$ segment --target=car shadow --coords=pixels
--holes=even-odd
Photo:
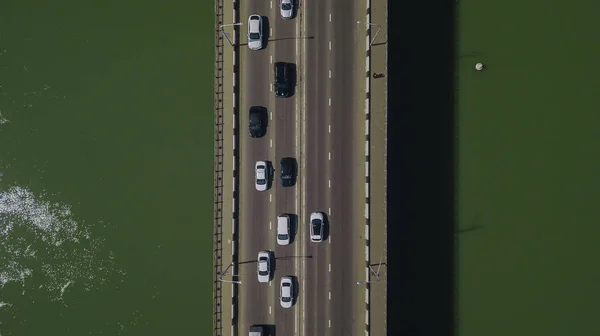
[[[289,72],[290,88],[290,97],[294,96],[295,94],[295,90],[297,83],[297,67],[295,63],[288,63],[289,68]]]
[[[323,241],[327,240],[329,238],[330,230],[330,224],[328,214],[324,212],[320,212],[323,214],[324,221],[323,236]]]
[[[297,277],[295,276],[289,276],[292,278],[293,286],[292,301],[292,305],[294,305],[297,303],[297,299],[299,295],[299,282]]]
[[[275,255],[275,251],[269,250],[270,258],[271,265],[269,266],[271,267],[270,274],[270,281],[273,280],[277,267],[277,263]]]
[[[295,242],[298,232],[298,215],[294,214],[286,214],[289,216],[290,220],[290,244],[292,244]]]
[[[261,16],[262,18],[263,31],[262,42],[263,47],[260,49],[266,49],[270,40],[270,25],[269,18],[266,16]]]
[[[267,173],[267,190],[271,189],[272,187],[273,182],[274,178],[275,170],[271,161],[265,161],[267,168],[266,167]]]

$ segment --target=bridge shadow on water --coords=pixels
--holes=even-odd
[[[390,266],[388,270],[388,335],[433,335],[440,336],[455,335],[455,317],[457,312],[455,293],[455,251],[454,232],[456,227],[454,202],[455,180],[455,113],[454,109],[455,47],[455,0],[429,2],[423,1],[389,0],[389,66],[387,78],[389,82],[388,111],[388,262]]]

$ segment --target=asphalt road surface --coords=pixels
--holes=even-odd
[[[294,20],[283,20],[279,13],[278,0],[270,1],[241,1],[240,17],[244,24],[241,28],[240,81],[240,207],[239,278],[243,283],[239,288],[239,308],[238,335],[245,335],[252,324],[270,324],[276,326],[276,335],[353,335],[359,330],[354,322],[356,306],[353,294],[358,290],[353,274],[357,265],[363,265],[364,255],[353,250],[365,248],[352,244],[354,227],[365,223],[353,217],[352,207],[357,206],[354,186],[365,182],[355,178],[354,157],[363,151],[347,138],[360,133],[352,116],[364,111],[349,98],[356,93],[356,67],[355,50],[357,4],[342,0],[303,1]],[[289,98],[275,98],[273,90],[273,64],[280,61],[294,63],[298,69],[295,95]],[[246,47],[247,17],[255,13],[263,17],[269,42],[264,50],[252,51]],[[251,105],[267,107],[269,118],[267,133],[262,139],[251,139],[248,133],[248,111]],[[297,233],[290,246],[276,246],[276,216],[284,213],[297,215]],[[258,282],[256,274],[256,258],[260,250],[274,250],[276,259],[273,280],[268,284]],[[296,276],[299,284],[296,303],[292,308],[284,309],[279,305],[279,281],[282,276]],[[274,171],[272,185],[266,192],[256,192],[254,184],[254,165],[257,160],[271,161]],[[309,237],[309,215],[315,211],[323,212],[329,222],[327,239],[320,243],[311,243]],[[279,162],[284,156],[297,158],[299,174],[296,186],[288,188],[280,187]],[[360,261],[350,256],[361,255]]]

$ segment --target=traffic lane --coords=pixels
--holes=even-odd
[[[355,334],[360,326],[364,327],[364,321],[357,318],[356,310],[365,308],[356,306],[357,290],[364,294],[364,288],[356,285],[356,265],[364,265],[364,246],[359,246],[356,241],[364,240],[364,216],[355,216],[353,209],[364,209],[365,194],[357,195],[357,191],[364,190],[365,178],[357,178],[356,170],[364,169],[364,123],[356,123],[357,116],[364,118],[364,99],[358,98],[359,104],[353,99],[347,97],[359,97],[365,93],[358,90],[360,81],[364,79],[364,73],[358,73],[362,67],[354,65],[364,61],[356,58],[356,41],[358,13],[357,5],[341,0],[332,0],[334,8],[340,8],[333,21],[332,52],[335,61],[332,65],[332,89],[331,96],[336,105],[332,112],[332,152],[336,154],[332,162],[332,216],[339,225],[332,225],[332,235],[336,238],[332,245],[332,263],[338,267],[332,274],[332,282],[338,284],[332,290],[332,295],[336,299],[331,301],[332,324],[331,331],[333,335],[348,335]],[[353,237],[356,231],[361,232],[361,237]]]
[[[306,200],[307,216],[316,211],[326,214],[329,221],[331,215],[329,211],[329,135],[329,93],[330,89],[329,74],[330,61],[329,56],[329,31],[327,10],[328,2],[315,2],[307,4],[306,27],[306,123],[306,171]],[[311,243],[309,237],[309,217],[302,226],[307,230],[306,252],[313,257],[306,265],[305,291],[306,305],[306,335],[324,335],[328,333],[329,312],[328,307],[328,285],[330,281],[328,248],[330,248],[328,240],[318,243]]]
[[[253,51],[247,48],[247,23],[242,27],[240,53],[240,91],[242,98],[240,106],[240,161],[242,165],[240,171],[240,183],[243,190],[240,199],[240,207],[245,210],[240,213],[240,262],[239,266],[240,278],[244,283],[239,287],[240,327],[239,332],[246,333],[249,329],[250,325],[263,323],[268,324],[274,324],[274,318],[268,307],[273,304],[272,285],[258,283],[256,272],[256,260],[259,250],[268,249],[268,218],[270,202],[269,191],[259,192],[255,190],[254,181],[254,165],[257,160],[269,161],[269,148],[272,137],[272,129],[276,126],[267,119],[267,132],[263,138],[253,139],[248,135],[249,115],[249,107],[254,106],[266,107],[269,114],[269,82],[264,80],[264,74],[269,71],[269,50],[265,49],[257,51]],[[241,7],[240,20],[245,21],[250,14],[257,13],[261,15],[267,15],[266,5],[259,2],[243,2]],[[246,178],[247,183],[243,182]]]

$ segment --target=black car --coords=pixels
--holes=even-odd
[[[280,164],[281,168],[280,171],[281,185],[284,187],[289,187],[295,185],[296,169],[296,159],[289,157],[285,158],[282,158]]]
[[[249,133],[252,138],[258,138],[263,137],[266,133],[267,114],[265,108],[256,106],[252,106],[249,111]]]
[[[274,65],[274,89],[276,97],[289,97],[291,93],[290,76],[290,64],[283,62],[276,62]]]

